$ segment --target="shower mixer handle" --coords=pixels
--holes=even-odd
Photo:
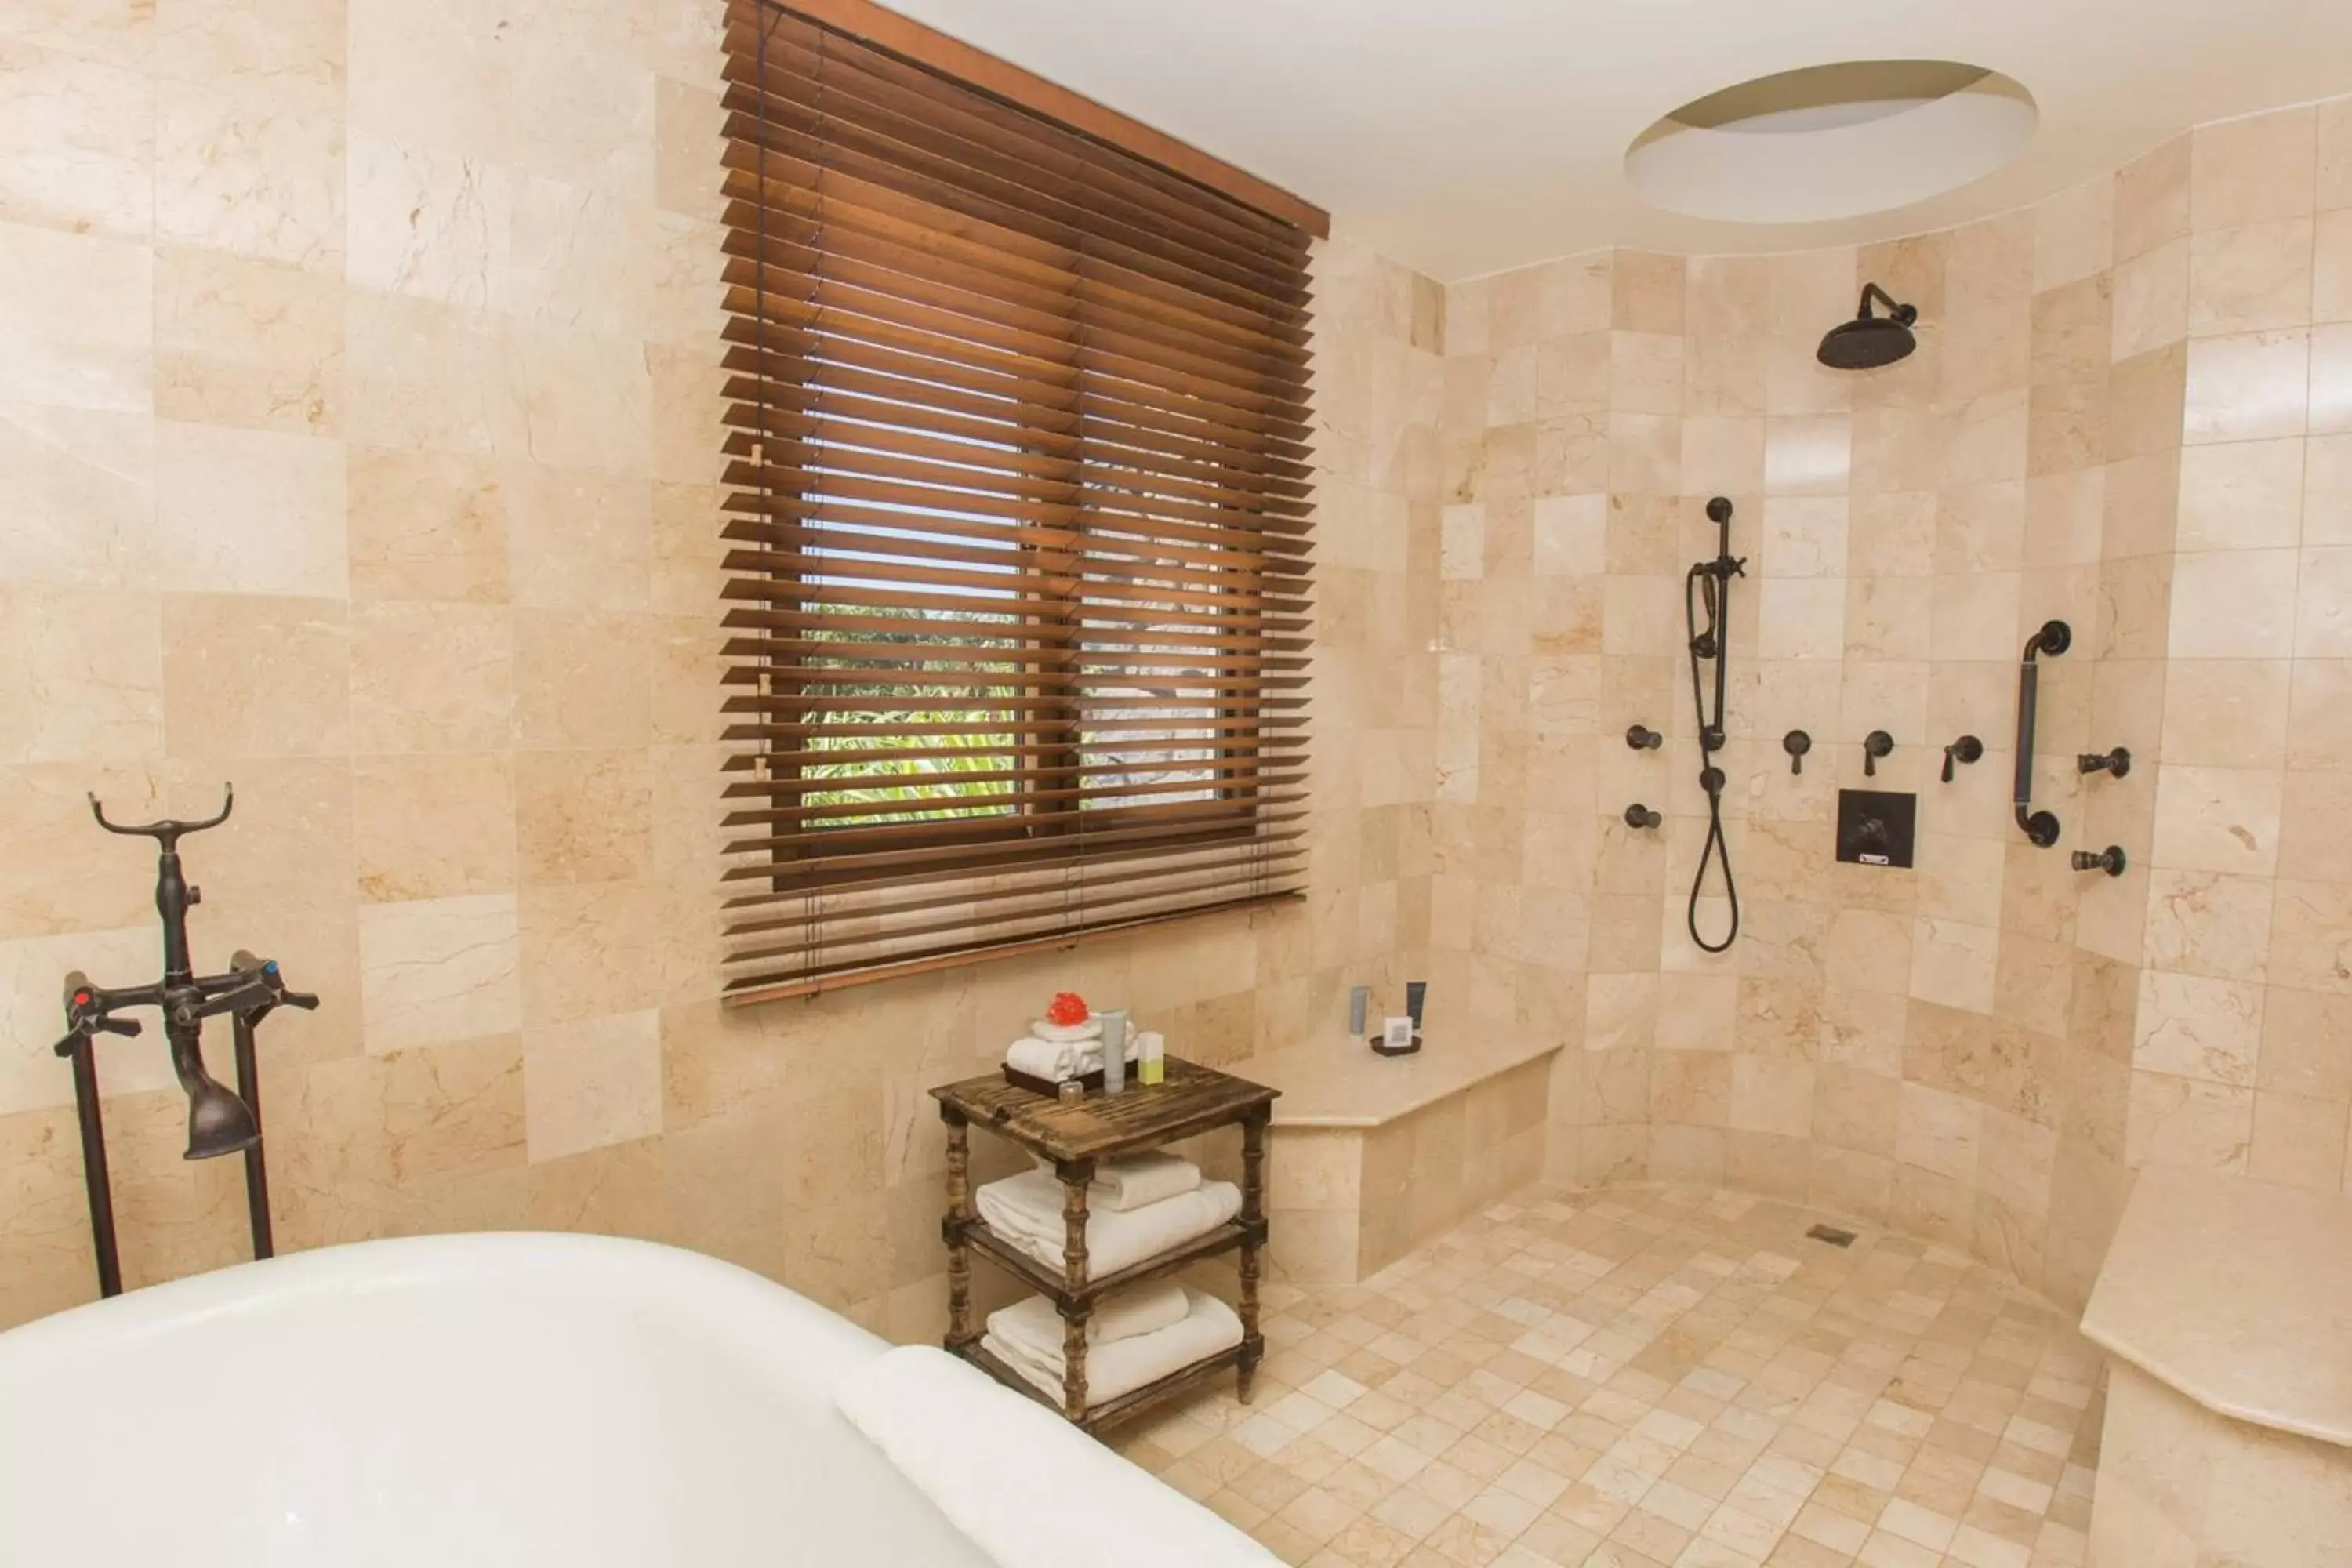
[[[1811,750],[1812,741],[1809,733],[1800,729],[1792,729],[1785,733],[1782,742],[1783,750],[1790,759],[1790,771],[1792,775],[1801,775],[1802,758]]]
[[[1639,803],[1634,803],[1625,809],[1622,816],[1629,826],[1638,829],[1655,829],[1661,825],[1663,818],[1660,813]]]
[[[101,1032],[134,1037],[142,1032],[142,1025],[135,1019],[113,1017],[110,1010],[115,1001],[109,994],[91,984],[84,972],[73,971],[65,977],[62,999],[69,1029],[53,1047],[57,1057],[70,1057],[79,1045]]]
[[[258,1003],[236,1009],[245,1015],[248,1023],[257,1023],[277,1006],[285,1005],[306,1011],[316,1010],[320,1004],[317,994],[296,992],[287,989],[277,960],[260,960],[247,951],[240,950],[231,956],[231,973],[255,976],[247,991],[259,994]]]
[[[1629,727],[1625,732],[1626,742],[1632,750],[1656,750],[1662,745],[1664,738],[1662,733],[1637,722]]]
[[[1872,731],[1865,738],[1864,744],[1865,754],[1864,776],[1876,776],[1876,760],[1889,754],[1895,747],[1895,742],[1887,731]]]
[[[1964,734],[1944,749],[1944,762],[1940,780],[1948,784],[1955,781],[1955,763],[1973,764],[1981,759],[1984,748],[1981,740],[1973,734]]]

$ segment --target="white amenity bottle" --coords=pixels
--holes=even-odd
[[[1102,1026],[1103,1091],[1106,1095],[1121,1093],[1125,1087],[1125,1050],[1129,1019],[1128,1010],[1122,1007],[1105,1010],[1096,1015]]]

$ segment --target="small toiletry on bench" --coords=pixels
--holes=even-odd
[[[1371,1047],[1376,1053],[1387,1056],[1400,1056],[1412,1053],[1418,1049],[1411,1017],[1403,1016],[1392,1016],[1384,1018],[1381,1037],[1371,1042]]]
[[[1142,1031],[1137,1037],[1138,1081],[1147,1087],[1161,1085],[1165,1080],[1165,1037],[1158,1031]]]

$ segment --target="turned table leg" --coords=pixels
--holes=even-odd
[[[1259,1330],[1259,1289],[1261,1239],[1264,1232],[1265,1153],[1268,1117],[1262,1111],[1243,1122],[1243,1222],[1247,1230],[1239,1257],[1239,1310],[1244,1334],[1237,1376],[1239,1398],[1245,1404],[1252,1401],[1256,1371],[1264,1351]]]
[[[1059,1165],[1057,1173],[1064,1184],[1066,1289],[1074,1296],[1083,1293],[1088,1284],[1087,1190],[1095,1170],[1090,1160]],[[1063,1307],[1065,1321],[1065,1415],[1072,1423],[1084,1420],[1087,1398],[1087,1328],[1093,1308],[1082,1304]]]
[[[947,1233],[950,1322],[946,1346],[953,1351],[971,1339],[971,1304],[970,1247],[964,1227],[973,1217],[969,1161],[969,1126],[965,1116],[943,1105],[941,1114],[947,1129],[947,1190],[949,1205]]]

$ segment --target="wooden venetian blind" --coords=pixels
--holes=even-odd
[[[728,994],[738,1001],[793,994],[1297,895],[1304,860],[1310,538],[1307,235],[1290,224],[1026,109],[764,0],[730,0],[725,110],[729,765]]]

